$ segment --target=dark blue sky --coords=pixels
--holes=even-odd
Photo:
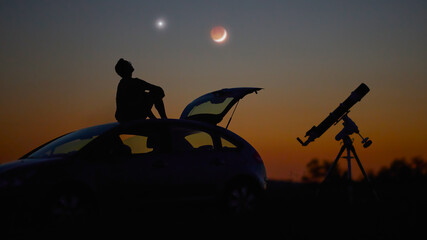
[[[241,105],[233,122],[232,130],[249,140],[260,152],[270,169],[295,169],[298,174],[312,157],[328,158],[335,154],[336,143],[332,138],[341,127],[336,128],[308,150],[299,148],[295,139],[324,118],[363,81],[371,88],[371,93],[351,113],[365,131],[375,138],[377,146],[366,153],[366,158],[385,157],[375,162],[368,163],[368,167],[377,168],[398,157],[418,155],[425,156],[425,133],[427,72],[427,1],[419,1],[175,1],[61,1],[0,1],[0,119],[0,124],[8,127],[0,131],[0,162],[15,158],[41,143],[65,132],[90,125],[114,121],[115,95],[118,78],[113,68],[118,58],[123,57],[133,62],[136,76],[163,87],[166,92],[165,102],[169,116],[176,118],[190,101],[204,93],[223,88],[247,86],[265,88],[261,95],[251,96]],[[217,25],[223,25],[229,33],[229,40],[223,45],[214,44],[209,35],[211,28]],[[155,21],[160,18],[166,19],[167,28],[160,30],[155,28]],[[284,171],[272,171],[273,176],[280,176]]]

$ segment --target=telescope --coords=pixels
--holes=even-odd
[[[313,126],[306,134],[305,137],[308,137],[305,142],[298,138],[297,139],[303,146],[307,146],[311,142],[318,138],[333,125],[337,124],[342,119],[344,128],[336,135],[335,140],[342,141],[343,144],[335,160],[330,167],[322,183],[323,184],[330,175],[333,168],[335,168],[344,151],[347,150],[347,154],[346,158],[348,163],[348,180],[351,181],[351,159],[355,159],[362,173],[370,184],[374,195],[377,200],[380,200],[368,177],[364,169],[353,145],[353,141],[349,136],[354,133],[356,133],[361,137],[364,148],[368,147],[373,143],[369,138],[365,138],[360,134],[357,126],[354,121],[352,121],[348,115],[350,108],[362,99],[370,90],[366,84],[362,83],[351,93],[349,97],[345,100],[317,126]],[[351,187],[349,184],[349,196],[350,202],[352,193]]]
[[[349,126],[343,130],[347,130],[351,131],[351,133],[359,133],[357,127],[351,119],[347,115],[352,107],[364,97],[370,90],[366,84],[362,83],[351,93],[349,97],[345,100],[317,126],[313,126],[311,129],[306,132],[305,137],[308,137],[304,143],[298,136],[297,140],[304,146],[307,146],[311,142],[320,137],[325,132],[333,125],[338,123],[341,119],[345,122],[344,126]],[[373,142],[368,139],[364,139],[362,137],[365,147],[369,146]],[[337,135],[336,140],[340,140]],[[349,127],[352,129],[348,130]]]

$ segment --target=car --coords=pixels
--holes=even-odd
[[[267,178],[264,163],[258,152],[246,141],[231,131],[218,125],[230,109],[241,99],[248,94],[260,91],[262,88],[230,88],[216,91],[199,97],[187,106],[179,119],[163,119],[141,120],[124,123],[111,123],[94,126],[72,132],[57,138],[31,151],[18,160],[0,165],[0,201],[2,201],[3,213],[10,211],[19,212],[24,215],[35,212],[54,221],[66,221],[100,208],[107,207],[120,203],[129,206],[145,206],[149,203],[160,203],[166,205],[173,202],[206,202],[213,203],[221,209],[230,214],[244,214],[255,210],[265,191]],[[10,205],[19,205],[19,210],[11,210]]]

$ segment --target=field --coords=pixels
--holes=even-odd
[[[372,190],[366,182],[353,182],[350,189],[347,183],[338,182],[321,186],[316,183],[297,183],[278,181],[268,181],[268,188],[263,204],[256,214],[237,217],[220,214],[214,209],[201,206],[190,206],[182,207],[166,206],[162,208],[149,206],[127,207],[126,210],[118,209],[103,213],[99,216],[82,223],[78,223],[65,226],[52,226],[42,229],[27,230],[13,234],[11,238],[15,239],[33,237],[71,239],[81,238],[106,239],[140,239],[144,238],[159,239],[181,238],[186,239],[280,239],[412,239],[419,234],[424,235],[423,229],[425,216],[427,212],[425,186],[421,184],[410,183],[406,184],[377,185],[375,189],[379,196],[379,200],[375,198]]]

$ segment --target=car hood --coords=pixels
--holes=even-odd
[[[186,107],[182,113],[180,119],[184,119],[195,120],[210,123],[215,125],[221,122],[223,118],[233,106],[241,99],[247,95],[254,92],[256,93],[263,88],[245,87],[240,88],[229,88],[216,91],[206,94],[198,98],[193,101],[188,105]]]

